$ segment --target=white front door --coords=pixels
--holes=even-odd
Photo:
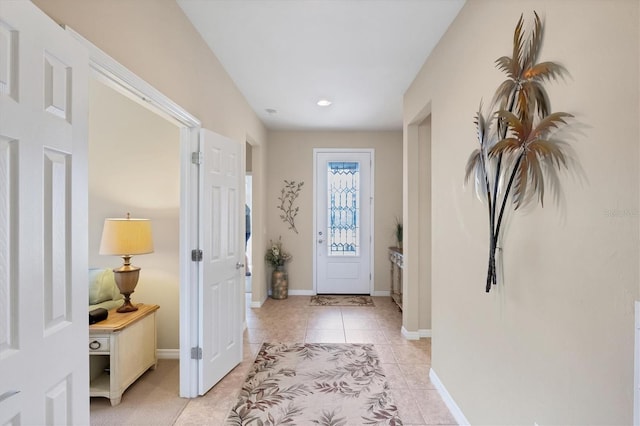
[[[317,294],[372,294],[371,256],[372,252],[372,217],[373,195],[372,168],[373,150],[345,151],[329,151],[315,150],[315,236],[315,288]]]
[[[29,1],[0,1],[0,425],[68,425],[89,423],[88,305],[87,138],[88,55],[66,32]]]
[[[200,137],[200,150],[203,154],[200,169],[199,201],[200,207],[199,233],[203,255],[200,285],[200,342],[202,350],[199,372],[199,394],[204,394],[239,363],[242,359],[242,324],[244,301],[244,240],[240,237],[244,229],[244,204],[240,194],[243,183],[243,173],[241,167],[240,144],[203,128]]]

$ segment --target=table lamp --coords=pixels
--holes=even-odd
[[[126,218],[105,218],[99,254],[104,255],[114,255],[121,256],[123,260],[123,266],[113,269],[116,284],[125,298],[124,304],[116,311],[121,313],[137,311],[137,307],[131,304],[130,296],[134,291],[138,281],[140,268],[130,264],[131,255],[147,254],[154,252],[150,219],[133,219],[128,212]]]

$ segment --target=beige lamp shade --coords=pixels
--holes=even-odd
[[[118,256],[146,254],[154,251],[151,226],[151,221],[147,219],[119,218],[107,218],[104,222],[99,254],[104,255],[118,255]]]

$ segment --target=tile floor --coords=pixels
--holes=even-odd
[[[221,425],[232,405],[257,352],[263,342],[363,343],[373,343],[381,359],[404,425],[455,425],[455,421],[429,379],[431,340],[410,341],[401,336],[401,313],[389,297],[374,297],[375,307],[308,307],[309,296],[292,296],[284,300],[267,299],[262,308],[247,308],[247,329],[244,334],[244,361],[204,396],[191,400],[175,423],[182,426],[193,425]]]

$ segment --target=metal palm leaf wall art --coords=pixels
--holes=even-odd
[[[539,202],[544,207],[545,186],[558,194],[559,186],[558,172],[568,169],[570,151],[567,143],[559,139],[559,131],[565,129],[572,115],[564,112],[551,112],[550,103],[544,84],[562,77],[568,73],[564,67],[554,62],[537,62],[543,40],[543,22],[534,11],[534,21],[527,35],[524,30],[524,21],[521,15],[514,32],[512,57],[504,56],[496,60],[496,67],[506,74],[506,80],[498,87],[493,98],[489,114],[485,113],[481,104],[475,118],[479,148],[473,151],[466,165],[465,181],[474,180],[476,194],[488,205],[489,229],[489,254],[486,287],[486,293],[497,283],[496,264],[496,253],[506,207],[516,209]]]

